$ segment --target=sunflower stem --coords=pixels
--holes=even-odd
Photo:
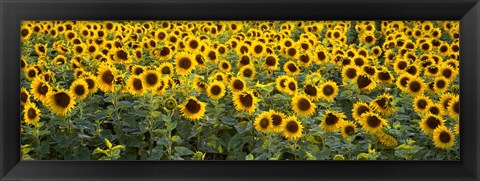
[[[294,154],[294,160],[297,160],[297,150],[296,152],[297,148],[297,140],[294,140],[294,146],[293,150]]]

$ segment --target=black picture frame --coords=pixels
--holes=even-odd
[[[390,180],[480,180],[479,142],[480,92],[480,4],[478,0],[392,0],[388,1],[376,0],[241,0],[155,0],[117,0],[113,1],[103,0],[37,0],[0,0],[0,90],[0,180],[7,180],[142,180],[146,179],[205,180]],[[20,161],[20,140],[19,136],[20,104],[18,100],[20,89],[19,81],[20,65],[19,33],[21,20],[130,20],[138,20],[315,20],[460,20],[460,56],[461,118],[461,161],[455,161]]]

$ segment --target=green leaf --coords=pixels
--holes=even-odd
[[[176,151],[175,155],[177,156],[192,155],[194,154],[194,152],[187,148],[182,146],[177,146],[176,148],[175,146],[175,151]]]

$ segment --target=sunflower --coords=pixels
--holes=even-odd
[[[297,62],[301,65],[305,67],[311,66],[309,65],[311,64],[313,60],[312,59],[312,55],[309,53],[303,53],[298,56],[298,60]]]
[[[318,63],[325,63],[329,61],[329,59],[328,61],[330,55],[328,51],[328,50],[318,47],[318,49],[317,47],[314,53],[314,60]]]
[[[448,112],[449,104],[452,99],[455,98],[455,94],[451,93],[443,93],[440,98],[440,101],[439,102],[442,106],[442,108],[444,112]]]
[[[272,132],[272,120],[270,112],[263,112],[255,119],[254,124],[256,130],[265,134],[270,132],[271,130]]]
[[[30,91],[35,99],[40,101],[44,103],[46,103],[48,92],[49,94],[52,90],[51,91],[51,86],[46,82],[39,78],[35,78],[31,84],[31,89]]]
[[[286,89],[285,87],[284,92],[288,93],[290,95],[295,95],[297,92],[297,81],[293,78],[289,77],[291,78],[289,78],[285,81]]]
[[[372,112],[370,112],[363,114],[362,117],[359,122],[362,126],[363,129],[368,132],[373,134],[379,131],[382,131],[382,127],[384,126],[388,126],[388,124],[386,120],[382,118],[377,114]]]
[[[83,79],[77,79],[71,84],[70,89],[70,93],[75,96],[75,99],[82,100],[86,98],[89,95],[88,90],[88,83]]]
[[[31,80],[30,81],[35,79],[37,77],[38,73],[38,69],[36,68],[34,67],[36,66],[30,66],[26,69],[25,73],[26,71],[26,76],[27,80]]]
[[[445,121],[442,117],[431,114],[426,114],[428,115],[424,116],[419,124],[420,124],[420,128],[422,132],[428,135],[431,135],[435,129],[436,128],[444,125]]]
[[[411,75],[406,73],[404,73],[402,74],[397,77],[396,84],[397,88],[398,88],[403,91],[406,91],[408,87],[406,86],[409,84],[407,84],[411,77]]]
[[[180,52],[182,53],[178,53],[175,57],[176,70],[177,74],[186,76],[187,75],[195,68],[196,63],[194,58],[191,54],[184,52]]]
[[[342,121],[344,122],[340,125],[340,129],[341,135],[345,138],[347,138],[351,136],[356,133],[357,126],[355,122],[349,121]]]
[[[324,131],[327,132],[335,132],[339,130],[346,118],[346,116],[342,113],[338,112],[330,111],[327,110],[325,113],[325,117],[320,126],[321,126]]]
[[[424,114],[428,112],[428,107],[433,104],[433,102],[430,98],[423,95],[415,97],[413,101],[413,105],[415,112],[419,113],[423,113]]]
[[[160,82],[161,74],[157,71],[154,69],[150,69],[143,72],[143,74],[141,76],[142,81],[144,84],[145,88],[152,91],[157,89],[160,84],[159,84]]]
[[[295,63],[296,62],[290,61],[289,61],[284,64],[283,69],[287,74],[287,75],[294,76],[298,75],[300,72],[300,70]]]
[[[460,107],[459,96],[457,95],[453,98],[452,99],[449,103],[448,110],[450,116],[456,119],[459,119],[460,113],[459,111]]]
[[[240,68],[244,66],[246,66],[252,64],[252,62],[250,56],[248,54],[244,54],[243,56],[242,54],[238,62],[238,67]]]
[[[32,33],[32,31],[30,27],[24,26],[23,28],[22,26],[20,33],[22,40],[28,39]]]
[[[74,108],[75,102],[75,96],[73,95],[68,91],[61,89],[54,92],[49,92],[47,95],[47,104],[46,104],[54,114],[58,115],[63,116],[67,114]]]
[[[20,99],[21,105],[23,105],[27,103],[28,102],[30,102],[30,94],[26,88],[24,87],[22,87],[20,93]]]
[[[183,113],[183,116],[190,120],[194,120],[193,121],[200,119],[204,116],[206,109],[205,110],[206,103],[200,101],[195,97],[192,96],[188,98],[187,99],[184,104],[178,106],[181,108],[181,112]]]
[[[242,78],[240,77],[233,77],[230,82],[230,90],[235,93],[236,92],[240,92],[246,89],[246,84]]]
[[[66,63],[67,59],[66,57],[62,55],[60,55],[56,56],[53,60],[54,64],[57,65],[62,65]]]
[[[44,57],[45,56],[47,52],[47,48],[46,45],[40,44],[35,44],[34,47],[35,51],[40,57]]]
[[[378,138],[381,144],[382,144],[388,147],[394,147],[398,145],[398,142],[396,138],[389,134],[384,132],[385,131],[380,131],[376,133],[376,135]]]
[[[291,140],[295,140],[301,137],[302,135],[303,127],[301,123],[302,122],[297,121],[297,118],[293,116],[291,116],[285,119],[285,123],[283,125],[283,133],[284,137]]]
[[[266,69],[270,71],[274,71],[278,69],[278,61],[279,59],[277,55],[275,54],[269,54],[265,57],[265,61],[263,65]]]
[[[330,80],[326,81],[328,82],[322,83],[319,87],[320,93],[320,97],[323,99],[330,101],[331,101],[337,96],[338,92],[338,87],[336,83]]]
[[[86,73],[86,74],[82,76],[83,78],[86,82],[88,86],[88,92],[89,94],[93,94],[97,92],[98,89],[97,78],[90,73]]]
[[[240,68],[239,72],[239,76],[246,78],[250,78],[250,79],[254,78],[256,74],[255,68],[251,63],[250,65],[244,66]]]
[[[370,78],[370,76],[364,74],[360,74],[356,79],[355,82],[358,88],[362,91],[368,92],[372,90],[376,87],[376,85],[375,81]]]
[[[377,68],[375,66],[367,65],[363,65],[365,66],[361,67],[362,71],[363,72],[368,75],[370,76],[374,76],[376,74]]]
[[[286,90],[287,86],[286,82],[290,79],[292,78],[286,75],[280,75],[282,76],[278,76],[275,81],[276,87],[277,90],[281,92],[284,92]]]
[[[200,39],[196,37],[188,37],[188,39],[185,43],[187,50],[191,52],[194,51],[198,50],[200,47],[201,46]]]
[[[170,60],[172,57],[174,51],[170,48],[172,47],[164,46],[160,48],[157,53],[157,57],[161,60],[163,61]]]
[[[434,115],[439,116],[443,116],[444,114],[443,110],[442,109],[440,104],[438,103],[434,103],[436,104],[430,104],[427,108],[427,112]]]
[[[98,74],[97,78],[99,85],[99,87],[102,91],[107,92],[114,92],[114,81],[118,70],[111,65],[107,64],[101,64],[98,69]]]
[[[309,83],[305,84],[303,90],[305,94],[306,95],[313,101],[315,101],[319,99],[320,97],[319,91],[317,86],[314,85],[316,84],[312,84]]]
[[[291,47],[285,48],[284,52],[283,52],[285,57],[288,58],[293,59],[297,59],[299,55],[299,49],[293,46]]]
[[[145,92],[146,87],[145,83],[142,79],[141,77],[135,75],[131,75],[129,78],[128,83],[128,89],[131,94],[136,96],[140,96],[144,94]]]
[[[232,67],[231,68],[231,64],[229,62],[225,60],[221,60],[218,65],[219,69],[223,72],[230,72]]]
[[[253,91],[245,91],[241,92],[238,92],[233,94],[233,99],[236,110],[241,111],[245,111],[249,113],[253,113],[254,112],[256,107],[257,99],[254,95]]]
[[[409,62],[407,60],[401,59],[397,59],[394,64],[394,71],[397,73],[401,73],[406,70],[406,69],[409,65]]]
[[[342,79],[345,80],[354,80],[358,76],[360,72],[360,68],[358,66],[354,65],[347,65],[349,66],[344,66],[342,69]]]
[[[272,121],[271,124],[272,125],[271,130],[274,132],[282,132],[284,128],[285,118],[286,120],[286,115],[284,113],[275,111],[273,110],[269,110]]]
[[[411,96],[415,96],[414,97],[423,95],[424,91],[426,86],[424,82],[421,78],[413,76],[411,76],[407,83],[407,87],[406,90]]]
[[[218,54],[216,49],[212,48],[207,48],[204,52],[204,56],[205,58],[208,62],[216,64],[218,60]]]
[[[172,64],[168,62],[165,62],[161,64],[158,69],[162,75],[166,75],[171,76],[174,74],[174,69]]]
[[[377,71],[376,76],[375,76],[378,81],[382,83],[391,83],[394,79],[394,78],[389,71],[385,68],[385,69]]]
[[[166,91],[167,86],[168,88],[167,82],[165,78],[160,77],[159,80],[159,86],[155,89],[157,90],[153,90],[153,93],[156,95],[160,95],[160,96],[164,94]]]
[[[26,103],[23,111],[24,115],[25,122],[28,124],[33,125],[37,123],[40,119],[41,115],[41,111],[38,108],[34,103],[29,102],[27,103]]]
[[[210,98],[214,99],[218,99],[222,98],[225,94],[226,93],[225,89],[225,85],[220,81],[213,81],[212,84],[211,82],[207,88],[207,93]]]
[[[449,80],[453,80],[457,75],[458,74],[458,70],[454,69],[452,66],[445,64],[443,64],[440,68],[440,75],[444,77]]]
[[[451,130],[447,128],[444,126],[438,126],[433,132],[433,139],[435,147],[443,149],[448,149],[453,147],[454,145],[455,138]]]
[[[305,95],[297,94],[292,99],[291,106],[292,104],[293,111],[299,115],[304,116],[311,116],[315,111],[316,105],[312,103],[310,99],[306,96]]]
[[[370,107],[373,108],[374,111],[380,114],[387,116],[391,115],[395,111],[393,107],[392,108],[391,103],[393,100],[393,96],[385,93],[379,96],[370,103]]]
[[[264,43],[256,41],[257,42],[255,42],[251,45],[251,49],[250,51],[254,57],[258,58],[262,56],[266,51],[266,47]]]
[[[359,121],[364,113],[368,113],[368,112],[372,111],[370,107],[367,103],[363,102],[357,102],[355,103],[354,103],[352,111],[352,116],[355,120]]]

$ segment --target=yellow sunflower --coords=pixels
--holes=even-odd
[[[433,139],[435,147],[443,149],[448,149],[453,147],[454,145],[455,138],[451,130],[447,128],[444,126],[438,126],[433,132]]]
[[[223,72],[230,72],[232,67],[231,68],[231,64],[229,62],[225,60],[221,60],[218,65],[219,69]]]
[[[172,64],[168,62],[165,62],[161,64],[158,69],[162,75],[167,75],[172,76],[174,73],[174,69]]]
[[[265,134],[270,132],[271,130],[272,132],[272,120],[270,112],[263,112],[255,119],[254,124],[256,130]]]
[[[296,94],[292,99],[291,106],[292,104],[293,111],[299,115],[304,116],[311,116],[315,111],[316,105],[311,102],[311,101],[307,96],[299,94]]]
[[[30,94],[28,90],[24,87],[22,87],[20,93],[20,99],[21,105],[23,105],[27,103],[28,102],[30,102]]]
[[[240,92],[247,89],[247,86],[243,79],[239,77],[233,77],[230,82],[230,90],[235,93],[236,92]]]
[[[369,76],[365,74],[361,74],[356,78],[355,82],[358,88],[362,91],[368,92],[372,90],[376,87],[376,84],[374,80],[369,77]]]
[[[388,124],[386,120],[382,118],[377,114],[372,112],[370,112],[363,114],[362,117],[359,122],[364,130],[372,134],[374,134],[379,131],[381,131],[383,126],[388,126]]]
[[[393,101],[393,96],[385,93],[379,96],[370,103],[370,107],[373,108],[374,111],[383,115],[388,116],[392,114],[395,110],[393,106],[391,106],[391,102]]]
[[[114,81],[118,71],[117,70],[117,69],[110,65],[106,64],[101,64],[98,69],[98,73],[97,80],[99,84],[99,87],[102,91],[107,92],[114,92]]]
[[[436,93],[441,93],[445,92],[448,88],[450,83],[450,81],[444,77],[436,77],[434,81],[434,89]]]
[[[358,66],[354,65],[347,65],[349,66],[344,66],[342,69],[342,79],[345,80],[354,80],[358,76],[360,72],[360,68]]]
[[[146,88],[145,83],[140,77],[135,75],[131,75],[129,78],[128,83],[128,89],[131,94],[136,96],[140,96],[144,94]]]
[[[358,102],[354,103],[352,111],[352,116],[355,120],[359,121],[364,113],[370,112],[371,110],[370,106],[367,103],[363,102]]]
[[[312,84],[309,83],[304,85],[304,89],[303,90],[306,95],[313,101],[315,101],[319,99],[320,97],[320,92],[318,87],[313,84]]]
[[[410,95],[414,97],[423,95],[424,91],[426,86],[424,82],[421,78],[413,76],[411,76],[407,83],[407,87],[406,90]]]
[[[433,104],[433,102],[429,97],[422,95],[420,96],[415,97],[413,101],[413,105],[415,112],[419,113],[423,113],[424,114],[428,112],[428,107]]]
[[[161,74],[155,69],[150,69],[145,71],[144,71],[142,75],[141,76],[142,82],[143,82],[146,89],[154,91],[155,90],[160,86],[160,82]]]
[[[283,132],[285,120],[286,119],[286,115],[284,113],[275,111],[273,110],[269,110],[272,121],[272,126],[271,128],[273,132]]]
[[[47,48],[46,45],[40,44],[35,44],[34,47],[36,53],[41,57],[45,56],[47,52]]]
[[[184,52],[180,52],[182,53],[178,53],[175,57],[176,70],[177,74],[185,76],[189,74],[194,69],[195,69],[196,62],[194,58],[191,54]]]
[[[212,84],[211,82],[207,88],[207,93],[210,98],[214,99],[218,99],[222,98],[225,94],[226,92],[224,83],[223,83],[220,81],[213,81]]]
[[[330,101],[331,101],[337,96],[338,92],[338,87],[336,83],[330,80],[326,81],[328,82],[322,83],[319,87],[320,93],[320,97],[323,99]]]
[[[54,92],[49,92],[47,95],[47,105],[54,114],[58,115],[63,116],[67,114],[74,108],[75,102],[75,96],[73,95],[68,91],[61,89]]]
[[[26,72],[25,70],[27,80],[33,81],[31,80],[33,80],[37,77],[38,73],[38,69],[34,66],[29,66],[26,70]]]
[[[251,78],[251,79],[255,77],[256,73],[255,68],[251,63],[250,65],[248,65],[241,67],[238,74],[239,74],[239,76],[246,78]]]
[[[24,115],[24,119],[27,124],[33,125],[37,123],[40,119],[41,115],[42,115],[40,110],[38,108],[34,103],[29,102],[27,103],[26,103],[23,111]]]
[[[302,122],[297,121],[297,118],[293,116],[291,116],[285,119],[285,120],[283,132],[284,137],[291,140],[295,140],[301,137],[302,135],[303,127],[301,123]]]
[[[286,75],[280,75],[282,76],[278,76],[275,81],[276,87],[277,90],[281,92],[284,92],[287,86],[287,81],[292,77],[290,77]]]
[[[88,87],[88,83],[83,79],[77,79],[71,84],[70,89],[70,93],[74,95],[76,99],[81,100],[85,99],[89,94],[88,91],[89,91]]]
[[[238,111],[245,111],[251,114],[252,113],[254,112],[256,107],[257,99],[254,95],[252,91],[245,91],[241,92],[238,92],[233,94],[233,99],[235,107]]]
[[[408,82],[410,80],[411,76],[410,74],[404,73],[400,75],[397,78],[396,85],[400,90],[405,91],[407,90]]]
[[[451,93],[443,93],[440,98],[440,101],[439,102],[442,106],[443,111],[448,113],[449,104],[452,99],[455,98],[455,94]]]
[[[265,44],[261,42],[255,41],[256,42],[252,43],[250,51],[253,56],[257,58],[261,57],[266,51],[266,46]]]
[[[397,59],[394,64],[394,71],[399,74],[406,70],[406,69],[409,65],[409,62],[407,60],[401,59]]]
[[[458,95],[456,96],[450,100],[448,108],[449,115],[454,118],[457,119],[459,119],[460,113],[459,111],[460,107],[459,96]]]
[[[384,70],[380,70],[376,72],[376,78],[379,82],[384,83],[391,83],[394,79],[393,75],[391,75],[391,73],[387,70],[389,69],[382,69]]]
[[[89,94],[93,94],[97,92],[98,89],[97,78],[90,73],[85,73],[87,74],[82,75],[83,79],[87,82],[88,86],[88,92]]]
[[[436,128],[444,125],[445,120],[438,116],[431,114],[426,114],[428,115],[424,116],[422,120],[419,124],[420,124],[420,128],[422,132],[428,135],[431,135],[435,129]]]
[[[351,136],[356,133],[357,129],[356,127],[357,127],[356,123],[351,121],[342,121],[344,122],[340,125],[340,129],[341,135],[345,138],[347,138]]]
[[[297,92],[297,83],[295,79],[290,77],[291,78],[289,78],[285,81],[286,89],[285,87],[284,91],[291,95],[295,95]]]
[[[384,132],[385,131],[380,131],[376,133],[376,135],[378,138],[381,144],[382,144],[388,147],[394,147],[398,145],[398,143],[397,139],[393,136],[389,134]]]
[[[296,62],[290,61],[289,61],[285,63],[283,67],[284,71],[288,74],[286,75],[294,76],[298,75],[300,73],[300,69],[299,68],[295,63]]]
[[[274,71],[278,69],[278,63],[279,63],[278,61],[279,59],[277,55],[275,54],[269,54],[265,57],[265,61],[263,65],[266,69],[270,71]]]
[[[137,76],[141,74],[145,71],[146,68],[143,66],[139,65],[135,65],[131,67],[131,73],[132,71],[133,75],[137,75]]]
[[[324,131],[327,132],[335,132],[339,130],[346,118],[346,116],[342,113],[338,112],[330,111],[327,110],[325,113],[325,117],[320,126],[321,126]]]
[[[48,92],[49,94],[52,90],[50,85],[46,82],[39,78],[36,78],[31,84],[31,89],[30,91],[35,99],[41,101],[41,102],[46,103]]]
[[[205,110],[206,103],[200,101],[195,97],[192,96],[188,98],[187,99],[184,104],[178,106],[181,108],[181,112],[183,113],[183,116],[190,120],[194,120],[193,121],[201,119],[204,116],[206,109]]]

